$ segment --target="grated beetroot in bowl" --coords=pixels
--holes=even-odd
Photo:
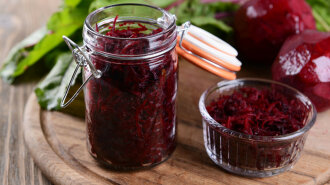
[[[207,106],[207,110],[212,118],[214,118],[217,122],[230,129],[242,133],[260,136],[276,136],[288,134],[296,131],[300,129],[304,126],[304,120],[306,116],[306,106],[300,101],[296,99],[288,97],[274,89],[265,89],[261,90],[250,87],[244,87],[235,91],[230,95],[224,95],[213,101]]]
[[[263,82],[252,80],[241,80],[245,85],[237,84],[234,86],[226,86],[218,87],[218,91],[213,90],[205,97],[209,100],[206,106],[206,112],[220,124],[229,129],[225,129],[219,125],[215,124],[202,114],[203,118],[203,122],[204,142],[207,153],[216,164],[229,171],[237,174],[254,177],[262,177],[271,176],[289,170],[299,158],[306,139],[309,127],[315,120],[315,111],[311,102],[306,100],[304,96],[295,91],[284,86],[268,82]],[[301,132],[294,134],[290,134],[300,129]],[[205,111],[201,108],[201,112]],[[302,130],[304,126],[306,129]]]
[[[102,71],[102,77],[98,79],[93,78],[87,83],[85,93],[88,146],[91,154],[97,159],[113,167],[124,168],[134,168],[156,164],[163,161],[174,151],[176,144],[176,103],[175,103],[177,87],[177,56],[174,48],[164,54],[150,59],[135,60],[131,61],[110,59],[99,55],[91,55],[91,59],[96,68]],[[97,41],[97,50],[113,54],[134,55],[138,55],[147,53],[150,46],[149,40],[144,37],[154,35],[163,31],[163,28],[140,22],[132,22],[128,21],[116,23],[118,15],[107,29],[96,26],[96,31],[114,38],[99,38]],[[91,73],[85,72],[84,77],[87,78]],[[118,38],[142,38],[140,39],[120,39]],[[166,39],[165,35],[159,39]]]

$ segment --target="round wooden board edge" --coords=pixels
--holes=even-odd
[[[51,147],[48,143],[42,130],[40,119],[41,109],[38,104],[37,99],[33,92],[29,97],[25,107],[23,121],[23,129],[25,142],[28,149],[32,157],[37,165],[46,176],[55,184],[63,185],[72,184],[96,184],[91,179],[87,178],[81,174],[76,171],[67,164],[53,151]],[[97,182],[97,184],[104,184],[101,182]]]

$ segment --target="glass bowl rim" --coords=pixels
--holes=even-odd
[[[115,4],[99,8],[90,13],[89,13],[84,22],[84,25],[86,25],[87,29],[97,36],[106,38],[122,40],[136,40],[143,39],[154,38],[160,35],[166,34],[167,33],[175,27],[176,27],[176,18],[175,16],[164,9],[162,8],[150,5],[137,3],[123,3],[119,4]],[[140,37],[136,38],[126,38],[114,37],[102,34],[93,29],[90,22],[91,18],[97,14],[107,9],[116,7],[121,6],[129,6],[127,5],[138,6],[142,6],[150,8],[152,8],[161,12],[165,15],[166,15],[172,18],[170,25],[167,28],[160,32],[156,34],[149,36]]]
[[[315,107],[308,97],[296,89],[288,85],[275,81],[266,79],[256,78],[242,78],[238,79],[229,81],[225,80],[226,81],[221,81],[212,86],[202,93],[199,102],[199,110],[202,116],[203,121],[207,121],[212,128],[218,132],[226,133],[226,134],[237,137],[240,139],[244,139],[260,141],[285,141],[296,138],[309,131],[315,123],[317,115],[317,112]],[[205,101],[208,95],[220,88],[227,85],[233,85],[237,84],[241,82],[248,82],[246,81],[253,82],[259,82],[271,84],[275,84],[289,89],[295,92],[299,95],[300,99],[304,99],[311,107],[312,117],[308,123],[306,123],[304,127],[294,132],[288,134],[276,136],[260,136],[250,135],[232,130],[227,128],[213,119],[209,114],[207,110],[206,111]]]

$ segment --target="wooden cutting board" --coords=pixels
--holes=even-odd
[[[150,184],[271,184],[321,184],[330,181],[330,110],[319,114],[315,125],[310,132],[302,156],[292,170],[273,177],[263,178],[247,178],[230,174],[215,165],[208,157],[204,147],[202,135],[202,123],[198,108],[198,101],[201,94],[205,89],[221,80],[217,77],[198,68],[181,59],[180,64],[178,103],[178,146],[169,160],[153,168],[141,171],[125,172],[120,172],[102,168],[89,154],[86,147],[83,99],[80,97],[63,112],[53,112],[41,110],[34,94],[31,95],[26,106],[23,125],[26,143],[36,163],[48,178],[55,184]],[[247,70],[245,66],[244,71],[240,72],[240,76],[259,77],[269,77],[269,67],[261,67]]]

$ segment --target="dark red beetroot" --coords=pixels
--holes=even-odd
[[[236,91],[231,95],[221,96],[216,100],[207,106],[207,110],[212,118],[214,118],[217,122],[230,129],[242,133],[260,136],[276,136],[288,134],[296,131],[303,127],[306,112],[305,105],[301,102],[295,99],[291,99],[273,89],[272,90],[259,90],[254,88],[246,87],[247,88],[242,88]]]
[[[92,61],[96,68],[102,71],[102,77],[99,79],[92,78],[87,84],[85,94],[88,143],[91,154],[97,159],[114,167],[127,168],[135,168],[159,163],[168,157],[175,150],[176,114],[175,101],[177,85],[177,58],[174,48],[172,50],[160,56],[151,59],[130,61],[116,60],[94,55],[91,56]],[[118,38],[142,38],[133,40],[107,39],[98,39],[98,50],[110,53],[130,55],[137,55],[147,53],[149,48],[149,41],[141,37],[154,35],[162,31],[162,28],[149,29],[152,25],[135,22],[121,22],[110,26],[104,33],[104,34]],[[85,72],[85,79],[91,73]],[[101,30],[100,27],[95,30]]]
[[[235,28],[236,42],[241,56],[247,60],[253,62],[267,63],[269,64],[273,62],[281,46],[288,36],[300,33],[306,29],[316,29],[315,22],[312,14],[311,9],[307,3],[303,0],[249,0],[238,10],[235,16],[234,27]]]
[[[326,33],[313,30],[305,30],[302,34],[293,36],[287,39],[272,67],[272,71],[273,79],[291,85],[299,90],[309,97],[316,107],[318,111],[322,111],[330,107],[330,33]]]
[[[206,108],[211,117],[224,126],[237,132],[247,134],[251,136],[250,138],[237,136],[239,134],[234,134],[229,131],[225,131],[205,120],[203,121],[204,127],[205,145],[211,159],[217,164],[230,171],[241,174],[260,177],[272,175],[284,170],[292,165],[296,162],[303,147],[306,136],[302,135],[298,137],[291,137],[291,139],[273,140],[274,137],[263,137],[266,136],[282,136],[296,131],[305,126],[306,122],[307,114],[310,110],[302,101],[293,96],[291,98],[291,92],[280,86],[275,85],[270,89],[266,89],[262,90],[250,87],[245,87],[237,89],[230,95],[221,95],[209,104]]]

